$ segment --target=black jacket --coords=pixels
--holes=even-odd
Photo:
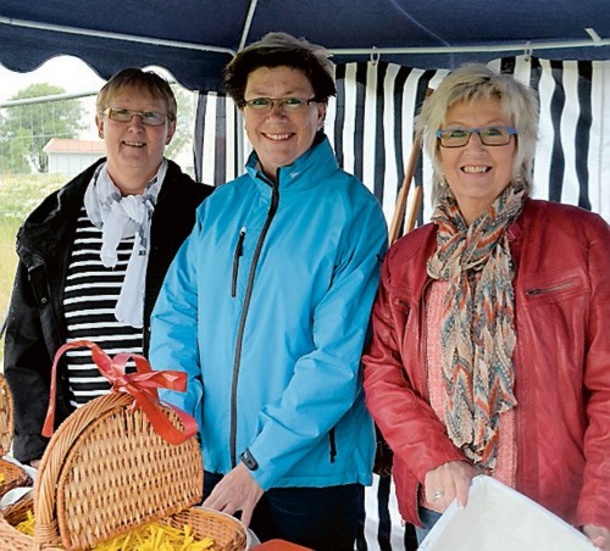
[[[14,398],[15,435],[13,453],[18,460],[25,462],[41,458],[48,440],[40,435],[48,406],[51,368],[54,354],[66,340],[66,326],[62,303],[66,275],[79,212],[82,206],[86,189],[102,159],[45,199],[24,222],[17,235],[17,252],[19,259],[7,322],[4,356],[4,371]],[[196,183],[170,160],[167,172],[158,197],[151,224],[151,247],[145,283],[143,351],[147,355],[150,333],[149,322],[151,313],[166,272],[178,249],[194,225],[196,207],[213,191],[212,187]],[[58,366],[57,386],[56,427],[72,412],[68,395],[68,378],[66,366],[62,361]]]

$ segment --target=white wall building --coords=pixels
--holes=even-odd
[[[68,176],[75,176],[81,172],[102,156],[105,156],[105,144],[101,141],[52,138],[45,146],[43,150],[48,156],[48,172],[64,174]]]

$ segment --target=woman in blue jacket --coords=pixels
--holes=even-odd
[[[243,176],[220,187],[198,211],[195,227],[171,266],[153,313],[151,359],[156,369],[181,369],[189,374],[187,394],[166,393],[164,397],[195,416],[199,423],[205,475],[205,505],[229,513],[241,511],[242,519],[263,540],[279,537],[318,550],[352,550],[363,485],[370,484],[374,447],[373,425],[363,403],[360,358],[387,238],[386,226],[379,203],[360,181],[340,169],[323,129],[328,98],[336,93],[332,65],[321,48],[282,33],[272,33],[238,53],[225,72],[225,87],[243,113],[246,130],[254,149]]]

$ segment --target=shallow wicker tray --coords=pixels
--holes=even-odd
[[[180,527],[186,523],[201,537],[208,536],[214,538],[216,551],[241,551],[245,550],[246,532],[242,523],[232,517],[194,507],[202,499],[203,469],[198,443],[194,437],[177,447],[168,443],[159,436],[141,410],[132,408],[134,397],[124,393],[112,393],[89,402],[70,415],[53,436],[43,456],[31,500],[4,511],[0,519],[0,541],[16,551],[36,549],[83,551],[145,523],[160,520]],[[35,512],[35,533],[33,537],[23,535],[13,527],[26,518],[26,511],[32,504]],[[180,426],[178,415],[166,408],[162,408],[174,425]]]
[[[180,530],[186,524],[190,526],[194,535],[199,539],[210,537],[214,542],[214,551],[244,551],[246,547],[245,529],[241,523],[232,517],[223,513],[197,507],[191,507],[160,521]],[[31,498],[20,501],[3,511],[4,518],[0,518],[0,550],[5,551],[33,551],[33,538],[20,533],[13,527],[26,520],[28,510],[32,510],[33,502]],[[41,547],[46,551],[65,551],[65,547],[45,546]],[[2,547],[5,541],[10,543],[10,547]]]
[[[0,498],[10,490],[17,487],[31,485],[31,480],[25,471],[13,463],[1,458],[10,451],[13,433],[13,407],[12,396],[9,388],[4,376],[0,373],[0,474],[4,475],[4,481],[0,482]]]

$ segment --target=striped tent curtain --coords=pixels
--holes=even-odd
[[[489,65],[498,70],[511,73],[534,89],[539,96],[540,106],[539,140],[535,157],[534,196],[577,205],[597,212],[610,221],[610,194],[602,186],[603,177],[610,174],[610,157],[602,155],[610,140],[610,132],[603,133],[605,125],[610,123],[610,103],[604,100],[604,91],[610,88],[610,61],[551,61],[523,55],[494,60]],[[434,89],[446,74],[446,70],[421,70],[378,61],[336,65],[338,95],[329,102],[325,129],[343,168],[359,177],[380,200],[388,220],[392,217],[397,194],[403,182],[404,170],[413,142],[413,117],[418,111],[428,88]],[[196,173],[200,181],[219,185],[240,175],[250,147],[243,131],[243,123],[231,100],[219,93],[200,94],[197,108],[195,149]],[[424,186],[424,203],[418,222],[428,221],[431,212],[429,186],[431,170],[429,160],[422,160],[416,169],[415,184]]]

